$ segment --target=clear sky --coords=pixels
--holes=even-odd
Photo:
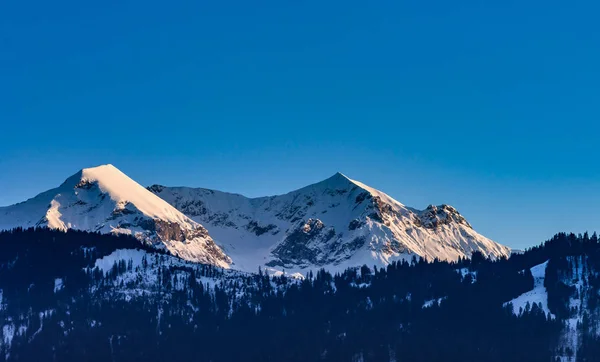
[[[111,162],[140,183],[208,187],[255,196],[283,193],[330,176],[339,171],[388,193],[405,204],[419,208],[442,203],[452,204],[483,234],[502,243],[519,248],[537,244],[559,231],[600,230],[600,27],[597,20],[600,9],[598,1],[305,1],[299,0],[255,1],[16,1],[0,1],[0,206],[14,203],[56,186],[80,168]]]

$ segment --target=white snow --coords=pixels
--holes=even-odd
[[[160,287],[159,281],[162,269],[168,267],[171,271],[171,282],[172,290],[186,291],[186,282],[190,276],[189,270],[196,269],[196,282],[203,285],[206,290],[212,293],[217,286],[222,289],[236,282],[242,281],[236,289],[235,297],[240,298],[245,295],[248,290],[253,290],[257,286],[253,283],[246,283],[250,274],[233,270],[221,269],[218,274],[207,277],[202,275],[204,266],[169,255],[154,253],[148,253],[142,250],[129,250],[119,249],[104,257],[96,260],[94,267],[105,273],[111,270],[115,262],[123,261],[127,264],[132,263],[132,268],[117,275],[111,288],[105,289],[97,286],[92,288],[92,292],[103,291],[109,294],[111,298],[119,297],[126,301],[131,301],[137,298],[148,298],[151,294],[164,299],[167,303],[174,294],[165,292]],[[272,286],[278,290],[283,290],[285,286],[272,282]],[[197,310],[198,306],[192,304],[190,300],[187,305],[193,310]],[[291,279],[292,283],[297,280]]]
[[[65,224],[61,219],[62,214],[59,210],[61,204],[56,200],[51,200],[50,207],[46,214],[46,217],[48,222],[48,226],[51,228],[60,230],[65,231],[67,230],[67,226]]]
[[[535,304],[539,305],[546,315],[550,314],[553,319],[555,316],[551,314],[548,308],[548,297],[546,289],[544,286],[545,273],[548,262],[547,260],[546,262],[535,266],[530,269],[534,280],[534,286],[532,290],[525,293],[507,303],[512,303],[513,311],[516,315],[520,315],[525,309],[528,302],[531,307]]]
[[[456,270],[462,275],[460,276],[464,279],[467,275],[470,275],[472,279],[472,283],[475,283],[477,279],[477,272],[475,271],[471,271],[467,268],[463,268]]]
[[[439,305],[442,301],[446,299],[448,297],[439,297],[441,298],[433,299],[425,301],[422,307],[423,309],[432,307],[435,304]]]
[[[213,264],[223,267],[229,267],[229,260],[214,243],[210,236],[205,237],[204,228],[111,165],[104,165],[96,167],[83,169],[69,178],[57,188],[45,192],[27,201],[14,205],[0,208],[0,230],[21,227],[45,226],[60,230],[75,229],[95,232],[133,235],[140,240],[156,245],[162,245],[172,253],[188,260]],[[169,225],[176,224],[189,235],[195,235],[183,241],[175,240],[164,240],[154,229],[146,227],[158,220]]]
[[[301,273],[298,272],[294,273],[290,273],[282,271],[267,267],[264,272],[270,276],[280,277],[284,275],[289,278],[301,280],[305,279],[305,276]]]
[[[384,202],[390,205],[394,206],[395,209],[404,211],[407,208],[403,204],[386,194],[361,182],[349,178],[343,174],[337,173],[360,188],[370,193],[371,195],[380,197]]]
[[[18,227],[46,226],[62,230],[70,228],[104,233],[129,234],[187,260],[252,272],[269,265],[276,270],[304,274],[309,270],[315,271],[323,267],[333,272],[363,265],[383,267],[392,262],[420,257],[430,260],[435,258],[452,261],[478,251],[491,258],[508,256],[511,250],[475,232],[466,221],[441,222],[436,226],[423,227],[422,218],[426,216],[436,223],[445,217],[448,210],[455,216],[455,209],[440,209],[441,214],[409,208],[382,192],[338,173],[328,179],[283,195],[254,198],[211,190],[180,187],[154,189],[156,194],[143,187],[110,164],[82,170],[69,178],[61,185],[22,203],[0,208],[0,230]],[[305,246],[315,256],[315,260],[297,260],[282,262],[274,251],[283,244],[288,236],[309,233],[311,228],[308,224],[311,219],[323,230],[310,237]],[[189,235],[200,235],[184,241],[164,240],[151,228],[144,226],[157,220],[177,225]],[[206,227],[210,236],[206,236],[202,227]],[[385,210],[383,215],[379,215],[379,207]]]
[[[44,323],[44,319],[48,318],[54,314],[54,310],[50,309],[51,310],[46,310],[39,313],[40,326],[39,326],[38,330],[35,331],[29,339],[30,344],[35,338],[43,329]]]
[[[58,292],[59,291],[63,288],[63,280],[60,278],[55,278],[54,287],[54,293]]]
[[[21,336],[25,335],[25,334],[27,330],[27,326],[25,325],[20,325],[18,329],[16,334],[19,336]]]
[[[582,323],[584,312],[591,312],[587,305],[588,301],[585,297],[586,291],[583,289],[586,288],[583,281],[584,277],[583,272],[584,264],[589,274],[589,266],[587,263],[587,257],[567,257],[568,261],[572,264],[572,269],[568,276],[562,276],[562,280],[565,284],[575,288],[577,292],[569,299],[569,308],[574,309],[574,314],[565,320],[565,326],[562,332],[560,344],[563,350],[569,348],[573,353],[572,357],[566,356],[559,356],[562,362],[575,362],[577,359],[577,354],[580,342],[580,331],[578,327],[578,323]]]
[[[140,211],[145,215],[156,218],[176,223],[184,224],[189,223],[189,219],[166,202],[147,190],[142,186],[130,178],[115,167],[109,164],[81,170],[81,181],[96,182],[100,188],[102,192],[108,194],[115,203],[124,202],[130,202]]]
[[[331,230],[336,234],[331,240],[313,239],[306,245],[329,262],[323,264],[303,263],[271,267],[283,270],[304,274],[309,270],[317,271],[321,266],[333,272],[363,265],[383,267],[396,260],[409,260],[414,256],[430,259],[455,260],[461,257],[469,257],[474,250],[491,257],[509,256],[510,249],[481,236],[465,223],[442,224],[436,228],[420,227],[417,222],[422,212],[405,206],[386,194],[362,183],[339,173],[323,181],[283,195],[254,198],[248,198],[241,195],[199,188],[152,186],[152,190],[159,196],[206,227],[213,238],[233,260],[232,268],[250,272],[254,272],[276,258],[272,252],[295,230],[309,230],[307,223],[310,218],[324,225],[323,234]],[[383,223],[373,217],[373,202],[377,198],[391,209]],[[327,252],[332,244],[349,245],[363,237],[365,242],[357,248],[339,248],[339,253]],[[251,226],[251,221],[264,228],[259,236]],[[351,230],[349,226],[354,219],[359,225]]]
[[[14,324],[7,324],[3,326],[2,333],[2,337],[3,344],[7,346],[8,347],[10,347],[15,334],[15,328]]]
[[[142,261],[144,257],[149,255],[147,252],[139,249],[118,249],[110,254],[102,258],[96,260],[95,266],[101,270],[105,273],[110,271],[114,264],[122,260],[126,262],[131,261],[134,269],[142,265]]]

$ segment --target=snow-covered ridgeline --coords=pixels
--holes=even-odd
[[[132,235],[141,241],[187,260],[255,273],[261,267],[274,273],[285,271],[302,273],[323,268],[333,271],[364,265],[383,267],[394,261],[416,258],[451,260],[469,256],[476,251],[492,258],[507,257],[511,250],[478,234],[457,210],[448,205],[430,206],[423,210],[407,207],[385,193],[338,173],[328,179],[283,195],[256,198],[210,190],[179,187],[171,188],[155,185],[146,189],[110,164],[79,171],[58,187],[19,204],[0,208],[0,230],[22,227],[44,226],[61,230],[74,229],[96,232]]]
[[[477,251],[493,258],[510,256],[510,249],[494,242],[477,233],[465,219],[452,207],[447,205],[430,206],[423,211],[407,207],[388,195],[339,173],[328,179],[283,195],[254,198],[248,198],[241,195],[199,188],[151,186],[150,190],[193,219],[206,227],[213,238],[233,260],[232,268],[255,272],[259,266],[303,272],[324,267],[333,272],[365,264],[383,266],[397,260],[409,260],[414,256],[429,259],[455,260],[461,257],[470,257],[472,252]]]

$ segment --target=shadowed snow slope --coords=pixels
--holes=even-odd
[[[123,233],[130,234],[142,241],[168,251],[187,260],[212,264],[228,268],[230,260],[213,241],[204,227],[189,218],[163,200],[147,190],[110,164],[96,167],[84,169],[69,178],[57,188],[45,192],[27,201],[14,205],[0,208],[0,229],[11,229],[17,227],[26,227],[46,226],[51,228],[65,230],[69,228],[104,233]]]
[[[409,208],[382,192],[338,173],[328,179],[284,195],[255,198],[247,198],[241,195],[199,188],[152,186],[148,189],[194,220],[205,226],[213,238],[233,260],[233,268],[255,272],[259,266],[290,270],[314,269],[324,267],[330,270],[338,270],[362,264],[384,266],[395,260],[412,258],[416,256],[428,259],[456,260],[460,257],[470,257],[475,250],[493,258],[509,256],[511,250],[475,232],[470,225],[453,207],[447,205],[430,206],[424,210]]]

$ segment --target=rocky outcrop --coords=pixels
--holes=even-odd
[[[265,226],[263,226],[259,225],[257,221],[251,221],[246,225],[246,229],[249,231],[253,232],[256,236],[260,236],[266,233],[271,232],[274,234],[278,233],[277,226],[273,224],[269,224]]]
[[[291,232],[287,236],[271,253],[277,258],[269,263],[270,266],[303,265],[322,265],[328,262],[329,251],[331,248],[331,242],[336,236],[335,229],[326,227],[320,219],[310,219],[299,225]]]
[[[425,228],[434,229],[442,225],[448,225],[454,223],[461,224],[472,229],[471,225],[467,221],[454,207],[445,204],[438,206],[430,205],[424,210],[419,213],[417,220],[418,225]]]

